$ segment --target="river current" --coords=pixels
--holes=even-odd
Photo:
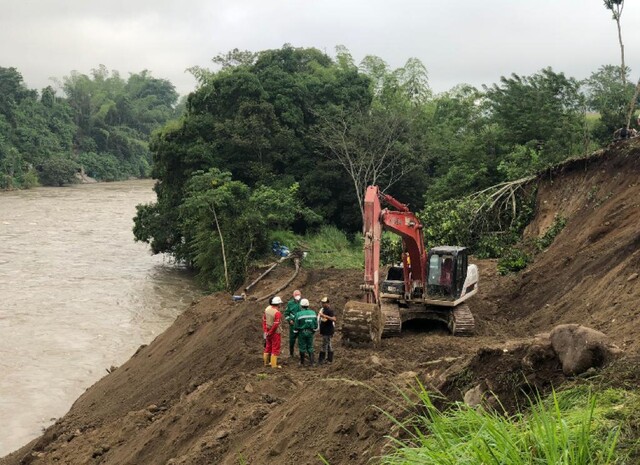
[[[0,192],[0,458],[41,434],[42,429],[67,412],[74,400],[92,384],[106,374],[106,368],[124,363],[141,344],[148,343],[171,324],[184,308],[201,294],[189,273],[162,256],[152,256],[146,244],[133,242],[132,227],[136,204],[154,202],[153,181],[144,180],[113,183],[83,184],[60,188],[39,188],[23,191]]]

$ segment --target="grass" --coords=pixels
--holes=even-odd
[[[624,413],[629,402],[637,402],[638,394],[634,392],[610,389],[594,395],[588,387],[580,387],[560,392],[553,392],[547,399],[533,399],[528,412],[510,416],[457,404],[449,410],[441,412],[434,407],[427,391],[421,386],[417,391],[421,413],[403,423],[391,418],[406,439],[392,439],[394,450],[390,455],[381,458],[381,463],[391,465],[425,464],[442,465],[496,465],[500,464],[519,465],[580,465],[631,464],[629,454],[638,447],[634,439],[624,437],[625,425],[637,419]]]
[[[303,265],[308,268],[327,268],[331,267],[339,269],[362,269],[364,261],[362,245],[360,240],[351,241],[344,232],[332,226],[325,226],[317,232],[301,236],[288,231],[275,231],[271,233],[270,240],[285,245],[291,250],[299,248],[307,252]]]

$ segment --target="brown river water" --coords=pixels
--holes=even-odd
[[[152,180],[113,183],[83,184],[60,188],[40,188],[24,191],[0,192],[0,458],[41,434],[42,429],[67,412],[74,400],[89,386],[106,374],[106,368],[124,363],[141,344],[148,343],[171,324],[180,312],[201,294],[191,275],[164,256],[152,256],[147,245],[133,241],[132,225],[136,205],[156,200]]]

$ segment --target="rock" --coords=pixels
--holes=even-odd
[[[463,397],[464,403],[472,407],[480,406],[482,403],[484,395],[486,389],[486,385],[484,382],[477,385],[471,389],[466,392]]]
[[[381,365],[381,361],[379,357],[376,355],[372,355],[370,359],[372,364],[377,365]]]
[[[101,456],[103,455],[110,450],[110,446],[106,445],[101,445],[94,450],[92,454],[92,458],[96,458]]]
[[[627,282],[633,281],[634,280],[638,278],[639,274],[637,273],[633,273],[627,278]]]
[[[226,430],[221,430],[216,433],[215,438],[217,440],[221,440],[228,436],[229,434],[230,433]]]
[[[547,334],[546,339],[536,338],[534,343],[527,348],[525,354],[522,359],[522,365],[531,370],[536,371],[546,365],[550,360],[559,358],[553,349]]]
[[[249,383],[244,387],[245,392],[249,393],[253,393],[254,391],[254,390],[253,386]]]
[[[289,443],[290,437],[286,436],[283,438],[274,445],[269,451],[269,455],[272,456],[278,456],[282,454],[287,448]]]
[[[488,410],[497,410],[501,405],[498,399],[494,393],[492,387],[486,379],[465,393],[463,399],[465,403],[471,407],[475,407],[482,406]]]
[[[568,376],[572,376],[580,374],[592,367],[600,367],[609,362],[622,351],[611,343],[605,334],[590,328],[575,324],[557,325],[550,333],[551,346],[558,356],[562,364],[563,373]]]

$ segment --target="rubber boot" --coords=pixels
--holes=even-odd
[[[333,351],[329,351],[328,353],[327,360],[330,364],[331,363],[333,362],[333,356],[334,352]]]
[[[310,353],[309,356],[310,363],[310,367],[314,367],[314,353]]]
[[[272,368],[282,368],[281,366],[277,364],[277,362],[278,356],[274,355],[271,355],[271,364],[270,364]]]
[[[289,350],[289,354],[292,359],[295,355],[295,346],[290,346]]]
[[[268,353],[263,353],[263,358],[264,366],[268,366],[269,364],[270,358],[270,354]]]
[[[304,366],[305,360],[305,354],[304,352],[300,352],[300,365],[303,366]]]
[[[318,363],[318,365],[320,365],[324,363],[325,359],[325,352],[321,352],[323,351],[319,352]]]

